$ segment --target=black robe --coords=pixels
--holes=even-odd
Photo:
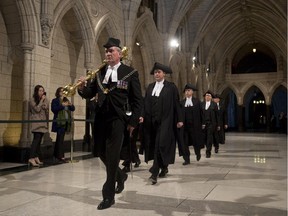
[[[194,138],[194,143],[186,143],[187,146],[192,146],[199,147],[199,148],[203,147],[204,143],[202,128],[202,120],[201,103],[199,99],[192,97],[192,100],[193,106],[189,107],[185,107],[186,99],[185,99],[180,102],[183,115],[184,122],[184,127],[183,127],[179,129],[179,136],[183,136],[184,131],[187,130],[191,131],[192,135]],[[182,142],[184,142],[183,137],[179,137],[178,140],[179,152],[179,156],[182,156],[182,149],[181,145],[183,145]]]
[[[173,164],[175,160],[176,142],[177,122],[181,122],[183,121],[180,107],[178,90],[174,83],[165,80],[164,85],[158,98],[158,114],[160,118],[160,130],[158,131],[159,139],[159,150],[164,164]],[[152,101],[154,96],[152,96],[152,92],[156,82],[153,82],[148,86],[145,97],[144,102],[144,108],[143,115],[144,119],[143,128],[143,147],[145,158],[145,162],[147,162],[154,159],[155,143],[155,137],[151,131],[152,127]]]

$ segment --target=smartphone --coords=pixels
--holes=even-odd
[[[46,92],[45,92],[42,94],[46,96]]]

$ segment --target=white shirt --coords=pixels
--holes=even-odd
[[[218,110],[220,110],[220,105],[221,104],[217,103]]]
[[[206,101],[205,108],[206,111],[210,106],[210,101]]]
[[[152,92],[152,96],[156,96],[159,97],[161,91],[164,86],[164,78],[162,81],[158,82],[157,81]]]
[[[102,83],[105,84],[107,84],[109,80],[111,74],[111,81],[113,82],[117,82],[118,80],[117,70],[121,64],[121,62],[119,62],[119,63],[112,67],[109,65],[104,78]]]
[[[192,97],[188,98],[186,98],[185,107],[188,107],[193,106]]]

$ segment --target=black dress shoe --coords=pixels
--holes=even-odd
[[[106,209],[110,207],[114,204],[115,204],[115,200],[113,199],[111,200],[107,198],[105,199],[98,205],[97,209],[100,210]]]
[[[140,166],[141,162],[142,161],[137,161],[134,166],[136,168],[138,168]]]
[[[168,172],[168,168],[164,168],[162,169],[161,170],[161,171],[159,175],[160,178],[162,178],[166,176]]]
[[[185,166],[186,165],[190,164],[190,161],[185,161],[181,164]]]
[[[199,161],[200,161],[201,157],[201,155],[196,155],[196,160]]]
[[[129,176],[125,173],[124,177],[122,178],[121,182],[118,182],[116,187],[115,192],[117,194],[121,193],[124,189],[124,184],[128,177]]]
[[[125,166],[122,168],[122,172],[123,171],[126,173],[131,171],[129,166]]]
[[[153,185],[157,183],[157,176],[155,176],[151,175],[149,178],[149,180],[152,184]]]
[[[218,153],[218,150],[220,149],[216,148],[215,149],[215,153]]]
[[[210,152],[206,152],[206,158],[211,158],[211,153]]]

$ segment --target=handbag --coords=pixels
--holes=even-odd
[[[62,110],[58,112],[58,115],[56,120],[57,124],[57,127],[62,128],[66,129],[65,130],[65,132],[70,132],[71,128],[71,114],[69,110]],[[68,118],[66,118],[66,116],[68,113]]]

